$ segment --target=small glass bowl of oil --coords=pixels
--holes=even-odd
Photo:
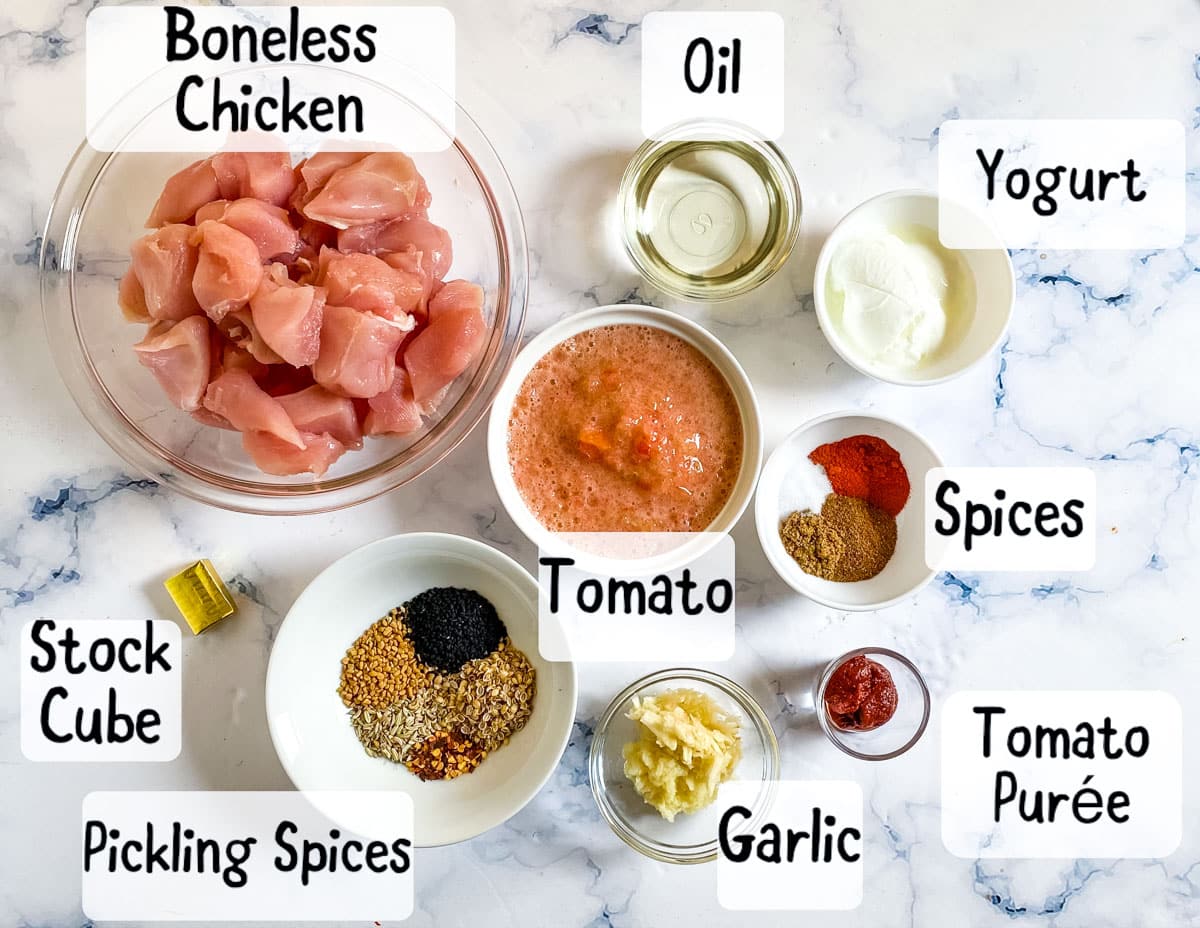
[[[688,121],[669,128],[638,148],[624,174],[619,194],[624,246],[641,275],[664,292],[693,301],[722,301],[744,294],[766,281],[786,262],[798,237],[802,202],[797,180],[783,153],[772,143],[757,140],[749,130],[734,123],[718,121]]]

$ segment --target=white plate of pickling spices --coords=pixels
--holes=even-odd
[[[283,767],[298,790],[402,790],[413,797],[415,845],[423,848],[468,840],[508,820],[534,796],[556,768],[570,736],[576,709],[576,672],[572,663],[543,661],[537,649],[537,581],[514,560],[481,542],[448,534],[418,533],[388,537],[351,552],[320,573],[299,596],[280,628],[270,658],[266,683],[266,710],[271,737]],[[346,829],[368,835],[381,823],[346,821],[347,807],[321,809]]]
[[[891,606],[920,589],[934,577],[924,558],[925,472],[942,465],[940,458],[924,439],[900,423],[883,417],[846,412],[820,416],[794,430],[771,454],[760,476],[755,502],[756,528],[766,556],[780,577],[796,591],[827,607],[845,611],[871,611]],[[908,487],[905,491],[896,474],[906,476]],[[818,448],[820,461],[809,460]]]

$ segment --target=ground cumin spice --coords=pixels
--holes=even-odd
[[[906,504],[910,494],[910,481],[898,452],[882,439],[869,435],[855,435],[836,442],[821,445],[811,452],[808,459],[824,468],[835,494],[863,499],[893,517],[897,516]]]
[[[781,523],[780,534],[786,550],[806,573],[836,582],[854,582],[869,579],[880,573],[890,560],[896,548],[897,532],[895,520],[890,514],[860,498],[832,493],[827,496],[818,515],[809,510],[791,513]]]
[[[844,555],[846,546],[843,537],[819,514],[806,510],[792,513],[785,518],[780,528],[780,535],[786,550],[807,574],[821,577],[827,577]]]

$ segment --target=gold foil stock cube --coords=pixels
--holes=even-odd
[[[236,606],[231,595],[209,560],[203,558],[166,580],[164,586],[194,634],[198,634],[207,628],[236,611]]]

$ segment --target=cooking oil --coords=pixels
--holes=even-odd
[[[686,137],[647,142],[632,159],[622,182],[623,219],[626,250],[642,274],[661,289],[675,295],[698,300],[723,300],[744,293],[766,280],[786,261],[798,234],[800,207],[799,188],[783,154],[774,146],[745,137],[729,137],[729,128],[711,123],[703,128],[688,124],[677,128]],[[719,138],[692,137],[697,131],[727,135]]]

